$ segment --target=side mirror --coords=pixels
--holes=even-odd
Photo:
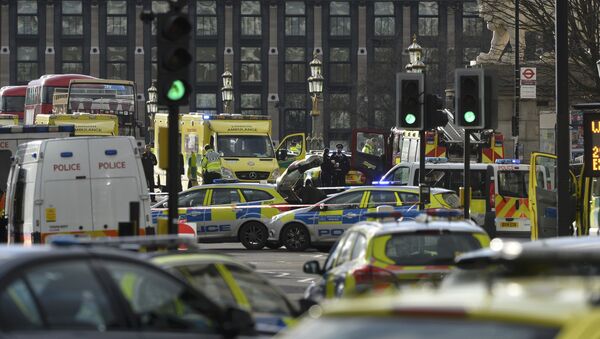
[[[168,208],[168,202],[164,202],[162,205],[163,208]]]
[[[250,313],[244,310],[234,307],[230,307],[226,309],[224,316],[225,318],[222,326],[224,337],[236,337],[241,335],[243,336],[248,335],[248,336],[256,334],[255,325],[254,319]]]
[[[318,261],[314,260],[306,262],[305,262],[303,266],[303,272],[307,274],[313,274],[320,275],[324,273]]]
[[[287,155],[287,149],[281,149],[277,151],[276,158],[277,160],[282,161],[286,159]]]
[[[328,208],[329,207],[324,204],[319,204],[319,210],[322,211],[327,211]]]

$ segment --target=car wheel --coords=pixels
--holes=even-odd
[[[251,223],[244,224],[241,228],[239,234],[240,241],[243,245],[245,247],[250,250],[259,250],[263,248],[267,243],[268,233],[266,227],[260,223],[256,222],[249,222]]]
[[[302,225],[298,224],[293,224],[288,226],[283,230],[282,235],[282,244],[286,247],[288,251],[305,251],[309,247],[310,243],[310,237],[309,233],[306,228]]]
[[[267,242],[266,245],[267,248],[272,249],[278,249],[283,245],[279,242]]]

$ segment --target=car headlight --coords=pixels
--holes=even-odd
[[[271,174],[271,176],[273,179],[277,179],[280,175],[280,172],[278,167],[277,169],[273,170]]]
[[[235,175],[234,174],[230,169],[223,167],[221,170],[223,180],[224,179],[235,179]]]

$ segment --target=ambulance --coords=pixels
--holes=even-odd
[[[201,156],[204,152],[204,146],[210,143],[221,156],[222,178],[229,180],[238,180],[242,182],[254,182],[273,183],[282,171],[279,169],[296,160],[304,159],[306,152],[306,142],[303,134],[296,134],[287,136],[275,151],[271,137],[272,129],[272,123],[270,117],[264,115],[212,114],[189,113],[180,115],[180,151],[183,157],[184,173],[188,174],[190,165],[195,157],[199,179],[201,175]],[[154,151],[158,154],[163,143],[161,139],[161,130],[165,131],[168,126],[168,114],[155,114],[154,120],[156,145]],[[166,171],[157,167],[155,171],[159,177],[161,189],[166,185]],[[188,181],[187,174],[182,180],[182,187],[187,187]],[[296,146],[294,151],[289,151],[292,144]]]
[[[39,125],[48,125],[52,126],[69,125],[75,125],[75,136],[115,136],[119,134],[119,125],[118,116],[109,114],[72,113],[74,114],[40,114],[36,115],[34,124]]]
[[[19,123],[19,119],[18,115],[14,114],[0,114],[0,126],[7,126],[18,125]]]
[[[530,238],[532,233],[529,203],[529,165],[521,164],[519,160],[513,159],[497,159],[495,164],[470,163],[471,192],[470,209],[470,217],[478,224],[484,227],[490,236],[494,237],[498,236],[520,238]],[[463,185],[464,163],[448,162],[446,158],[426,158],[425,182],[432,187],[446,188],[458,192]],[[419,185],[419,162],[412,162],[399,164],[386,173],[379,184],[400,185]]]
[[[119,137],[79,137],[33,141],[20,145],[10,171],[7,186],[8,241],[12,243],[43,243],[48,236],[60,234],[72,234],[90,236],[118,236],[118,223],[130,221],[130,202],[139,202],[139,218],[138,223],[140,234],[144,234],[147,227],[151,227],[149,197],[138,147],[133,137],[117,136]]]

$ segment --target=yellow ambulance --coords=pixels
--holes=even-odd
[[[60,126],[61,125],[75,125],[75,136],[117,136],[119,131],[118,126],[118,116],[109,114],[73,113],[75,114],[40,114],[36,115],[34,123],[38,125]]]

